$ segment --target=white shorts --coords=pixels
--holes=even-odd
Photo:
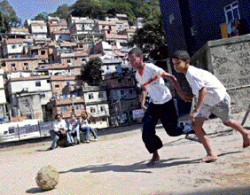
[[[232,116],[231,115],[231,108],[230,103],[231,105],[231,99],[229,95],[227,93],[226,95],[222,101],[221,101],[217,104],[213,106],[205,105],[202,106],[198,115],[196,116],[198,117],[207,118],[212,114],[216,115],[219,118],[224,122],[230,121]]]

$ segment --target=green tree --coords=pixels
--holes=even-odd
[[[53,17],[58,17],[64,19],[66,19],[66,21],[71,14],[71,7],[70,7],[66,4],[62,4],[64,5],[59,6],[56,11],[57,12],[55,12],[51,14],[48,14]]]
[[[82,75],[82,80],[87,82],[89,86],[90,85],[95,86],[99,86],[101,84],[102,78],[102,74],[101,70],[102,62],[100,58],[92,58],[83,66]]]
[[[8,25],[6,22],[4,14],[0,11],[0,32],[3,33],[7,31]]]
[[[127,14],[130,22],[134,22],[135,18],[135,14],[134,13],[132,4],[126,1],[120,0],[79,0],[73,5],[72,6],[72,14],[73,16],[84,17],[89,16],[87,17],[98,19],[103,19],[107,16],[113,16],[118,13],[123,14]]]
[[[163,46],[167,45],[166,44],[165,31],[164,33],[162,19],[159,14],[157,18],[156,16],[153,20],[149,21],[146,22],[143,28],[137,30],[130,43],[129,43],[132,47],[132,45],[136,45],[138,47],[142,48],[143,52],[147,54],[149,54],[154,50],[156,50]]]
[[[20,26],[21,24],[21,19],[17,17],[16,13],[12,6],[11,6],[7,0],[4,0],[0,2],[1,22],[1,31],[6,31],[8,27],[13,26]]]
[[[44,12],[40,13],[32,19],[36,20],[40,20],[47,21],[48,19],[48,13],[47,12]]]
[[[89,16],[87,17],[99,19],[103,19],[104,16],[102,12],[101,8],[103,4],[101,3],[104,1],[100,1],[100,4],[98,4],[99,0],[79,0],[73,5],[72,6],[72,14],[73,16],[84,17]]]

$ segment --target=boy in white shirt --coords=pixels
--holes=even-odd
[[[250,132],[245,129],[236,121],[231,118],[231,106],[230,108],[231,99],[222,83],[212,74],[205,70],[200,69],[190,65],[190,56],[186,51],[180,50],[174,53],[172,60],[174,67],[177,72],[185,74],[187,80],[197,101],[196,106],[193,112],[190,116],[190,118],[193,123],[194,128],[196,135],[199,139],[203,145],[208,155],[202,160],[205,162],[212,162],[217,160],[217,156],[212,149],[209,143],[208,139],[205,135],[205,133],[202,128],[205,120],[207,120],[210,114],[214,114],[222,120],[223,124],[232,128],[241,133],[243,140],[243,148],[249,147],[250,143]]]
[[[128,59],[131,65],[136,71],[136,78],[138,82],[144,90],[142,96],[145,97],[146,93],[148,93],[150,98],[150,103],[147,109],[145,107],[144,103],[146,98],[142,98],[141,104],[142,108],[146,110],[143,121],[144,121],[142,134],[142,138],[149,153],[153,153],[152,158],[148,164],[149,166],[153,166],[156,161],[159,161],[160,157],[159,158],[158,150],[163,146],[161,140],[156,134],[155,128],[158,121],[160,119],[167,133],[171,136],[178,136],[184,133],[184,127],[178,126],[178,119],[175,108],[170,91],[164,82],[163,78],[170,80],[174,85],[180,97],[186,101],[190,100],[182,91],[175,77],[167,73],[162,69],[150,63],[143,63],[143,53],[139,48],[135,48],[130,51],[128,55]]]
[[[63,119],[61,114],[56,114],[55,118],[56,120],[54,122],[53,126],[54,138],[52,144],[50,148],[48,148],[48,150],[52,150],[56,148],[57,146],[57,144],[60,138],[63,138],[65,135],[67,139],[67,143],[70,147],[73,144],[72,141],[71,137],[68,131],[68,126],[65,120]]]

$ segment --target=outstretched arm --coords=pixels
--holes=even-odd
[[[196,118],[200,110],[206,99],[207,95],[207,88],[203,87],[199,92],[199,95],[198,100],[196,106],[196,107],[193,112],[190,116],[190,120],[193,121],[195,120],[195,116]]]
[[[141,88],[143,89],[141,97],[141,108],[145,111],[147,108],[145,105],[147,94],[148,93],[145,87]]]
[[[183,92],[175,76],[170,74],[166,72],[163,72],[162,77],[168,79],[174,86],[178,94],[184,101],[188,101],[190,102],[192,101],[192,97],[184,93]]]

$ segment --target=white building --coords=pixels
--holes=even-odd
[[[103,64],[101,68],[102,72],[102,75],[103,79],[107,78],[113,73],[119,72],[119,71],[123,69],[121,67],[122,61],[121,59],[106,55],[105,55],[101,57]]]
[[[42,120],[44,119],[44,115],[43,113],[45,112],[47,103],[49,102],[52,97],[52,93],[50,80],[50,76],[30,76],[32,77],[11,78],[8,82],[8,91],[12,108],[12,116],[15,117],[21,116],[25,116],[30,119],[38,119]]]
[[[145,23],[145,22],[144,18],[137,18],[136,21],[136,28],[139,29],[143,27]]]
[[[31,40],[27,39],[18,38],[16,39],[4,39],[2,42],[2,53],[4,58],[15,58],[23,56],[25,53],[25,46],[31,46],[32,44]]]
[[[87,18],[89,17],[73,17],[71,16],[69,20],[69,29],[71,34],[87,34],[92,32],[93,30],[94,24],[94,20],[92,19]]]
[[[3,71],[4,70],[0,69],[0,119],[6,118],[7,117],[6,108],[6,104],[7,104],[5,92],[4,86]]]
[[[61,42],[65,41],[69,41],[71,40],[70,31],[68,30],[54,30],[51,34],[51,35],[52,40],[59,41],[63,41]]]
[[[107,101],[107,95],[105,90],[100,87],[96,86],[86,86],[88,87],[83,87],[83,95],[87,112],[91,114],[92,118],[91,119],[91,125],[92,125],[96,128],[104,128],[109,127],[108,116],[109,118],[109,107]]]
[[[47,25],[44,21],[40,20],[27,20],[27,23],[29,27],[30,32],[33,36],[33,38],[38,39],[46,39],[47,37],[48,32]]]

